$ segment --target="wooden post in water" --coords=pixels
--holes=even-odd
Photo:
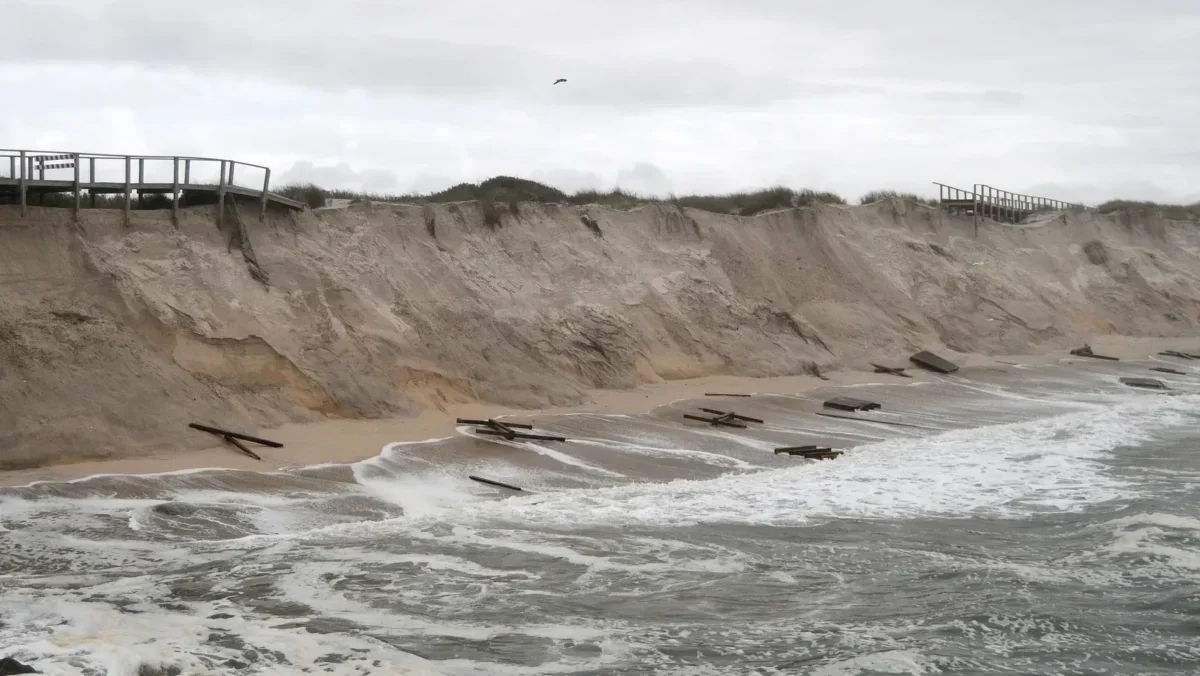
[[[78,222],[81,205],[80,157],[78,153],[73,154],[74,176],[74,218]]]
[[[264,221],[267,210],[271,172],[269,167],[265,169],[265,176],[263,186],[263,190],[260,215],[260,221]]]
[[[172,221],[174,226],[178,229],[178,220],[179,198],[180,191],[179,188],[179,158],[174,156],[173,161],[172,205]]]
[[[20,151],[20,161],[21,169],[19,183],[19,189],[21,212],[22,217],[26,216],[27,196],[27,187],[26,168],[27,164],[25,151]]]
[[[131,156],[125,156],[125,173],[124,196],[124,203],[125,225],[129,226],[131,217]]]

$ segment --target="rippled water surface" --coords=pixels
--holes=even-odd
[[[574,415],[535,419],[539,429],[570,437],[567,444],[510,443],[476,436],[465,426],[441,441],[390,445],[371,461],[268,474],[221,470],[142,477],[113,476],[0,490],[0,650],[52,674],[132,674],[151,666],[169,673],[500,674],[1200,674],[1200,376],[1169,376],[1171,395],[1124,389],[1116,376],[1145,373],[1145,362],[963,372],[928,384],[842,388],[837,392],[881,401],[884,410],[861,416],[911,425],[907,427],[816,417],[822,395],[680,402],[640,417]],[[682,413],[714,404],[767,420],[746,430],[718,430],[681,421]],[[773,447],[807,443],[831,444],[848,452],[837,461],[815,462],[772,454]],[[465,480],[472,473],[526,486],[518,495]]]

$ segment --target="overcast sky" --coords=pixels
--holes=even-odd
[[[877,187],[936,194],[933,181],[969,187],[973,182],[1090,204],[1116,196],[1169,201],[1200,201],[1200,0],[820,0],[0,0],[0,147],[121,153],[202,154],[270,165],[278,179],[384,192],[426,191],[500,174],[530,177],[570,190],[619,186],[646,193],[720,192],[780,184],[833,190],[852,198]]]

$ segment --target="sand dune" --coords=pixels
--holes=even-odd
[[[1085,213],[1055,214],[1022,226],[984,223],[976,236],[971,220],[907,202],[892,201],[859,207],[818,206],[743,218],[655,205],[632,211],[533,204],[503,210],[500,227],[486,225],[478,203],[425,206],[362,204],[298,215],[273,214],[262,224],[250,208],[219,231],[211,206],[184,210],[177,229],[166,212],[135,212],[128,228],[117,211],[86,211],[77,225],[68,210],[0,208],[0,468],[13,469],[74,461],[183,455],[212,445],[211,439],[185,428],[193,419],[255,429],[326,420],[423,421],[431,432],[458,411],[587,406],[599,389],[622,390],[701,377],[775,378],[866,367],[869,361],[901,362],[917,348],[986,355],[1056,352],[1097,336],[1193,337],[1200,322],[1200,233],[1194,224]]]

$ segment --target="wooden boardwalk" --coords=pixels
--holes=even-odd
[[[73,195],[76,215],[84,206],[84,192],[88,197],[88,206],[94,207],[97,194],[121,194],[127,221],[135,198],[139,200],[147,195],[169,195],[172,214],[176,216],[182,199],[186,205],[190,197],[215,195],[220,219],[223,215],[226,199],[236,195],[260,202],[260,219],[264,218],[269,206],[274,205],[293,210],[304,210],[304,203],[270,192],[271,168],[255,164],[215,158],[124,155],[0,149],[0,203],[19,204],[24,217],[31,197],[52,194]]]
[[[1028,216],[1040,212],[1076,209],[1089,209],[1085,205],[1053,199],[1015,193],[976,183],[971,190],[963,189],[939,183],[935,183],[939,188],[939,205],[948,210],[972,214],[977,227],[980,216],[997,221],[1018,223]]]

